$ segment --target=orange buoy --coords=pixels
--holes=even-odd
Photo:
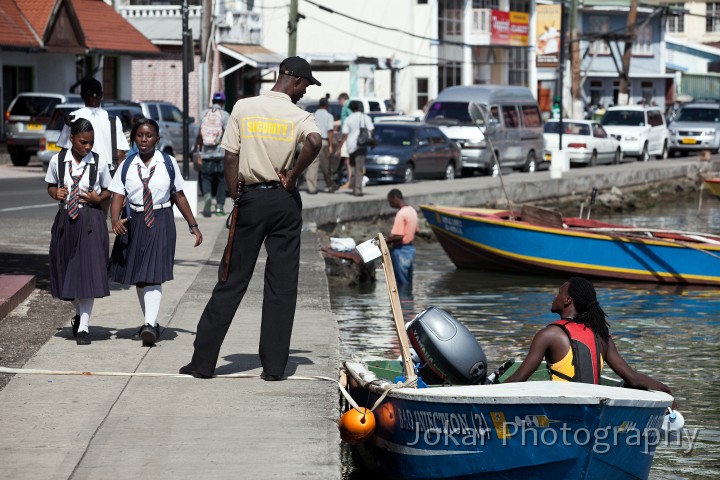
[[[352,445],[356,445],[368,439],[373,434],[376,423],[375,418],[373,413],[367,409],[361,407],[362,413],[353,408],[346,412],[342,415],[339,423],[339,427],[342,440]]]

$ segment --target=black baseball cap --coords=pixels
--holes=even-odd
[[[307,79],[312,84],[319,86],[321,86],[321,83],[313,77],[310,65],[306,60],[297,56],[286,58],[280,65],[279,73]]]
[[[102,85],[97,79],[93,78],[87,78],[82,81],[80,90],[81,96],[95,97],[102,96]]]

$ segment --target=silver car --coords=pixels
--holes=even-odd
[[[563,147],[571,165],[594,166],[600,164],[619,164],[622,159],[622,153],[619,141],[609,135],[598,122],[590,120],[563,120]],[[558,151],[560,122],[555,120],[550,120],[545,123],[544,130],[545,152],[544,157],[546,161],[551,161],[552,152]]]
[[[684,156],[693,151],[710,150],[716,154],[720,149],[720,104],[714,103],[690,103],[682,107],[669,126],[669,134],[670,153],[678,152]]]

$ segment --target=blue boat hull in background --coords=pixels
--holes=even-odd
[[[716,235],[665,233],[647,228],[647,232],[656,232],[652,238],[639,229],[589,220],[565,218],[565,227],[545,226],[508,218],[507,212],[483,209],[421,206],[422,212],[445,251],[458,268],[476,268],[526,274],[570,274],[594,277],[665,283],[720,285],[720,237]]]

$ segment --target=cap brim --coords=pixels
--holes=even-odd
[[[321,86],[321,84],[318,80],[311,76],[310,80],[311,84],[313,84],[317,86]]]

